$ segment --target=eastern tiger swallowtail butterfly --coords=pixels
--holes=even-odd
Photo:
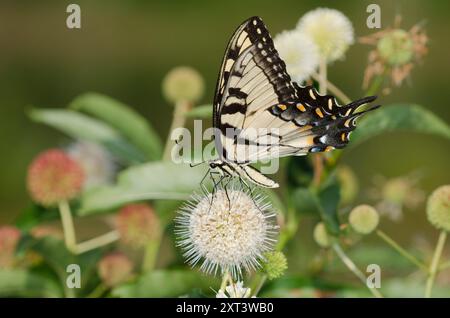
[[[261,18],[252,17],[241,24],[234,33],[226,48],[217,83],[213,108],[213,125],[216,131],[215,138],[215,146],[220,158],[209,162],[211,169],[218,169],[222,176],[238,176],[243,180],[248,180],[257,185],[269,188],[277,188],[278,184],[250,165],[259,160],[288,156],[299,156],[309,153],[329,151],[336,148],[343,148],[348,144],[350,134],[355,128],[355,120],[361,115],[378,107],[374,106],[364,111],[357,112],[358,107],[375,100],[375,96],[363,98],[342,106],[338,104],[333,96],[320,94],[311,86],[303,87],[292,81],[286,70],[286,66],[275,48],[268,31]]]

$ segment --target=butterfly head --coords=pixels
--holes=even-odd
[[[215,169],[215,168],[223,166],[224,162],[222,160],[218,159],[214,160],[212,160],[208,162],[211,169]]]

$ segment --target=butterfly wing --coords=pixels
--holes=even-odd
[[[349,133],[355,128],[355,120],[366,112],[357,112],[358,107],[375,99],[375,97],[367,97],[343,106],[338,105],[334,97],[329,95],[321,96],[313,87],[302,87],[292,82],[286,70],[286,66],[276,50],[267,28],[259,17],[252,17],[239,26],[233,35],[226,50],[219,75],[214,103],[213,123],[217,134],[215,138],[217,150],[224,160],[242,164],[285,156],[296,155],[303,155],[309,152],[328,151],[335,148],[343,148],[348,142]]]
[[[266,122],[262,122],[260,113],[272,106],[290,100],[295,100],[296,91],[286,70],[285,64],[280,58],[274,47],[273,42],[266,27],[259,17],[252,17],[239,26],[233,35],[226,50],[219,75],[214,103],[213,125],[220,132],[220,136],[216,136],[216,147],[224,158],[231,161],[240,162],[237,154],[239,146],[237,139],[244,140],[250,132],[246,129],[253,123],[250,128],[269,128],[272,121],[284,122],[269,114]],[[256,123],[252,120],[257,117],[261,118]],[[231,132],[227,138],[227,130]]]

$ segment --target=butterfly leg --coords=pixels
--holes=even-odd
[[[224,179],[226,179],[226,181],[227,182],[223,183],[223,179],[221,183],[223,189],[224,189],[228,202],[228,205],[230,209],[231,207],[231,201],[228,192],[228,186],[232,179],[232,175],[228,172],[226,172],[225,176],[224,174]]]

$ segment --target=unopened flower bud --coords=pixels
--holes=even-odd
[[[326,248],[330,246],[331,242],[325,226],[323,222],[319,222],[315,227],[313,232],[313,236],[316,243],[320,246],[324,248]]]
[[[268,252],[264,254],[265,260],[262,265],[263,266],[263,270],[266,274],[268,279],[271,280],[281,277],[284,274],[288,267],[287,265],[287,261],[285,256],[282,252],[278,251],[274,251],[272,252]]]
[[[202,77],[195,69],[188,67],[182,66],[184,67],[177,67],[171,70],[166,76],[163,81],[162,87],[165,98],[169,101],[174,103],[182,101],[191,102],[195,102],[199,100],[203,95],[204,91],[204,82]]]
[[[126,243],[138,247],[143,247],[150,241],[158,237],[160,229],[159,219],[152,208],[146,204],[130,204],[121,209],[117,217],[117,227],[122,240]]]
[[[445,185],[438,188],[432,193],[428,199],[427,204],[427,209],[426,209],[429,222],[434,226],[439,229],[444,230],[450,233],[450,185]]]
[[[53,149],[40,154],[31,164],[28,171],[27,183],[30,194],[34,201],[45,206],[54,206],[60,202],[73,199],[80,193],[84,180],[84,174],[82,169],[77,163],[61,150]]]
[[[354,208],[350,213],[349,218],[349,222],[352,227],[357,233],[366,235],[370,233],[375,230],[378,225],[379,221],[379,215],[375,208],[371,206],[367,205],[361,205]]]
[[[378,42],[377,47],[381,57],[385,59],[390,65],[394,66],[399,65],[403,65],[409,62],[413,59],[414,55],[414,42],[409,33],[401,29],[396,29],[389,33]]]
[[[118,252],[114,252],[103,257],[98,264],[98,272],[101,279],[104,284],[108,287],[113,287],[117,285],[126,281],[131,275],[133,269],[133,265],[129,258],[123,254]]]

